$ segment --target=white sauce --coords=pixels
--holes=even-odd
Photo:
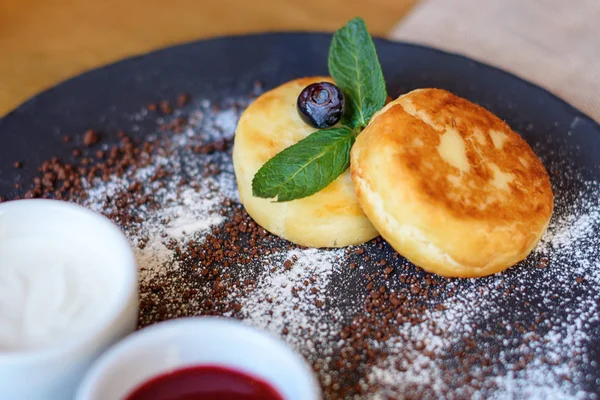
[[[92,322],[104,317],[108,308],[106,302],[111,296],[109,290],[111,266],[106,264],[106,257],[99,253],[90,252],[90,244],[73,242],[72,238],[40,236],[18,237],[0,240],[0,351],[25,351],[47,346],[62,341],[83,332],[91,326]]]

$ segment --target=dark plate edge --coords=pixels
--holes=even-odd
[[[66,82],[86,76],[100,70],[116,67],[122,63],[141,60],[148,57],[177,48],[181,48],[194,45],[203,42],[214,42],[234,40],[248,37],[252,38],[257,37],[286,36],[331,37],[332,33],[322,32],[286,31],[288,32],[277,32],[257,33],[237,35],[224,35],[205,39],[188,41],[174,45],[153,50],[145,53],[133,55],[116,61],[105,64],[70,77],[59,82],[41,91],[27,99],[3,116],[0,116],[0,127],[5,119],[34,102],[37,97],[48,94],[57,89]],[[496,72],[508,77],[519,81],[532,89],[542,93],[561,104],[570,114],[586,120],[597,128],[600,135],[600,124],[586,114],[576,108],[549,90],[537,85],[501,68],[478,61],[464,55],[432,47],[410,42],[390,40],[386,38],[375,36],[374,40],[376,44],[379,42],[395,45],[420,49],[447,56],[458,58],[473,64],[475,67],[488,69]]]

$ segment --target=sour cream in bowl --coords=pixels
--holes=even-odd
[[[103,216],[71,203],[48,200],[20,200],[0,204],[0,399],[72,399],[76,387],[89,366],[103,350],[135,329],[138,309],[137,268],[134,255],[127,239],[115,225]]]

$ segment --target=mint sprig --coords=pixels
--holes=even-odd
[[[374,44],[366,28],[365,22],[360,18],[355,18],[334,34],[329,50],[328,63],[329,73],[334,79],[336,84],[342,91],[346,99],[346,112],[342,120],[343,124],[352,128],[365,128],[373,114],[384,106],[387,97],[385,81],[381,67],[379,63]]]
[[[349,128],[343,127],[321,130],[317,131],[295,144],[283,150],[264,164],[255,175],[252,182],[253,196],[265,198],[275,198],[279,202],[287,201],[309,196],[319,191],[327,186],[348,168],[350,160],[350,150],[355,138]]]
[[[357,134],[366,127],[373,114],[384,106],[387,96],[385,82],[373,42],[362,19],[356,17],[335,33],[329,51],[328,62],[329,72],[344,95],[346,102],[346,111],[341,121],[344,127],[319,130],[277,154],[263,165],[254,176],[252,183],[253,196],[264,198],[274,198],[278,203],[310,196],[325,188],[349,167],[350,159],[350,151]]]

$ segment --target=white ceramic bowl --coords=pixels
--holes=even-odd
[[[91,315],[79,333],[69,336],[68,331],[61,339],[33,348],[12,348],[8,345],[0,343],[0,399],[37,400],[63,400],[73,398],[76,389],[88,368],[101,352],[120,339],[135,330],[138,315],[138,291],[137,268],[135,257],[127,239],[111,221],[101,215],[79,206],[67,202],[48,200],[19,200],[0,204],[0,243],[34,236],[40,242],[62,239],[71,240],[79,255],[93,254],[111,274],[103,301],[98,307],[99,312]],[[53,254],[46,248],[44,254],[52,258]],[[3,251],[6,257],[11,250],[5,246]],[[32,245],[27,251],[36,252],[36,246]],[[2,283],[2,268],[0,268],[0,287]]]
[[[318,400],[321,396],[319,386],[310,368],[301,356],[297,354],[281,341],[264,332],[259,331],[233,319],[214,317],[192,317],[173,320],[154,325],[135,333],[105,353],[92,367],[82,383],[77,393],[76,400],[114,400],[123,399],[143,383],[154,377],[185,367],[205,365],[228,367],[260,379],[268,383],[287,400]]]

